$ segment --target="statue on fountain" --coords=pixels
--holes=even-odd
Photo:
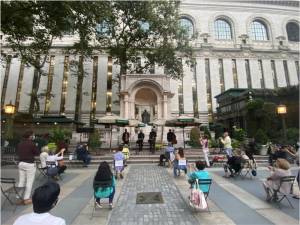
[[[146,111],[148,110],[144,110],[144,112],[142,114],[142,121],[144,124],[148,124],[150,121],[150,114]]]

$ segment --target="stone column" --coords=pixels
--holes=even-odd
[[[164,110],[163,119],[165,119],[166,121],[168,114],[168,110],[167,112],[168,104],[168,99],[166,93],[164,96],[163,104]]]
[[[162,115],[162,109],[163,111],[162,104],[162,100],[159,99],[158,101],[157,108],[158,106],[157,111],[157,115],[158,113],[157,118],[160,119],[161,119]]]
[[[125,105],[124,110],[124,117],[127,118],[128,118],[129,103],[128,100],[129,102],[128,98],[128,94],[125,94],[124,97],[124,101]]]

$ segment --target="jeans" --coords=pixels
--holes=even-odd
[[[207,166],[210,167],[210,164],[208,156],[209,154],[209,150],[207,149],[203,149],[203,152],[206,163]]]
[[[232,148],[225,148],[225,151],[228,158],[232,157]]]
[[[29,199],[30,199],[32,188],[33,183],[34,181],[36,169],[35,164],[33,163],[20,162],[18,165],[19,171],[19,180],[18,187],[25,187],[24,198],[24,200]]]
[[[173,172],[174,176],[178,176],[177,171],[180,170],[184,170],[185,173],[187,173],[187,167],[183,165],[181,165],[179,166],[177,161],[175,159],[174,163]]]
[[[108,198],[109,198],[109,203],[112,203],[113,201],[114,196],[115,192],[115,187],[113,187],[113,191],[112,192]],[[99,204],[100,202],[100,198],[96,198],[96,200]]]
[[[91,160],[91,156],[89,155],[85,155],[81,157],[83,158],[82,159],[85,165],[88,165],[89,164]]]

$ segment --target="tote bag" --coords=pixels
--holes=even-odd
[[[198,210],[202,210],[207,208],[207,203],[204,194],[199,187],[198,179],[197,178],[194,186],[191,190],[190,201],[190,206],[195,209]]]

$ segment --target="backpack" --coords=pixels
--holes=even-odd
[[[198,179],[197,178],[194,186],[191,190],[190,200],[189,202],[191,207],[197,210],[202,210],[207,208],[207,203],[204,194],[199,187]]]

